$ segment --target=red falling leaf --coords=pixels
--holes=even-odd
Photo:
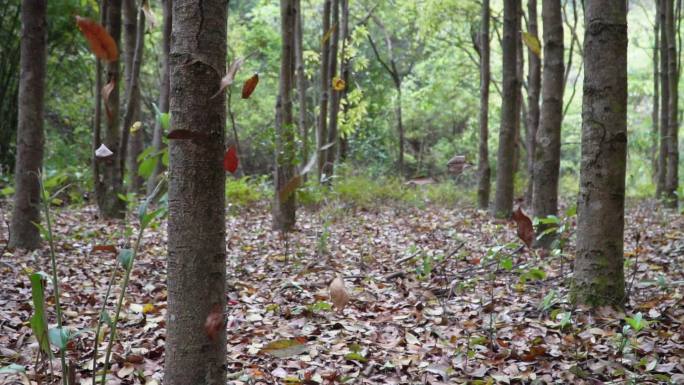
[[[118,56],[118,49],[115,41],[102,25],[89,19],[78,16],[76,16],[76,22],[80,30],[88,42],[91,49],[97,58],[109,62],[117,60]]]
[[[242,99],[248,99],[251,95],[255,89],[259,81],[259,77],[257,72],[254,75],[247,80],[245,82],[242,89]]]
[[[239,162],[235,146],[230,146],[225,153],[223,162],[224,170],[234,174],[237,170]]]
[[[109,100],[110,96],[116,85],[116,80],[117,79],[113,78],[104,86],[103,87],[101,93],[102,95],[108,120],[112,120],[112,113],[109,107]]]
[[[300,185],[302,181],[302,177],[299,175],[297,175],[292,178],[280,189],[279,193],[279,197],[280,201],[286,201],[290,196]]]
[[[194,131],[183,129],[177,129],[170,132],[167,136],[168,139],[173,140],[206,140],[209,138],[206,134]]]
[[[117,253],[116,247],[113,245],[94,245],[91,250],[91,253],[98,252],[98,251],[103,252],[109,252],[115,254]]]
[[[220,305],[216,304],[208,315],[206,319],[204,327],[207,335],[211,340],[215,340],[219,335],[224,326],[223,313]]]
[[[533,225],[531,219],[523,213],[522,209],[519,206],[518,209],[512,213],[511,219],[515,221],[517,225],[517,234],[519,237],[525,244],[529,248],[531,248],[534,240],[535,236]]]

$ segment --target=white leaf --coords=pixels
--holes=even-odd
[[[96,157],[101,158],[106,158],[113,155],[113,153],[105,144],[101,144],[100,146],[95,152]]]

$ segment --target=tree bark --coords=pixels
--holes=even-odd
[[[329,79],[328,86],[330,98],[329,103],[329,115],[327,143],[331,145],[325,151],[325,155],[326,161],[324,169],[325,175],[332,176],[334,173],[334,164],[336,156],[338,131],[338,117],[340,106],[340,99],[341,93],[334,88],[332,84],[333,79],[337,76],[338,65],[338,56],[340,36],[340,0],[332,0],[332,24],[333,28],[331,40],[329,67]]]
[[[658,160],[658,174],[656,186],[656,197],[661,198],[666,189],[667,172],[668,164],[668,146],[669,110],[669,85],[668,56],[669,54],[667,44],[667,26],[666,9],[668,0],[658,0],[658,11],[660,22],[660,39],[661,43],[660,48],[660,66],[661,102],[659,143]]]
[[[580,188],[578,198],[577,251],[571,296],[573,302],[593,306],[610,305],[623,308],[625,301],[625,289],[623,267],[624,201],[627,140],[627,1],[586,0],[584,49],[585,61]]]
[[[172,36],[169,59],[170,71],[170,109],[173,130],[188,130],[206,136],[210,140],[171,140],[169,148],[170,162],[169,166],[168,269],[168,312],[164,385],[204,384],[209,385],[224,385],[226,381],[226,355],[225,328],[222,323],[212,339],[205,331],[205,322],[210,313],[222,318],[225,311],[226,252],[225,241],[225,172],[222,166],[224,152],[226,118],[224,93],[212,98],[226,72],[227,1],[223,0],[174,0]]]
[[[668,102],[667,152],[667,169],[665,181],[665,195],[664,203],[666,207],[676,209],[678,205],[677,189],[678,185],[678,164],[679,160],[678,147],[678,85],[679,81],[678,60],[677,37],[675,25],[675,17],[674,0],[664,0],[667,4],[666,13],[666,33],[667,37],[666,41],[668,54],[667,59],[668,82],[667,84],[669,97]]]
[[[653,176],[653,181],[657,183],[659,166],[658,168],[658,148],[659,126],[660,100],[659,63],[660,41],[659,37],[660,29],[660,15],[659,4],[660,0],[656,0],[656,9],[654,21],[654,35],[653,58],[653,80],[652,123],[653,127],[652,132],[652,144],[651,148]]]
[[[103,140],[103,144],[113,152],[112,156],[98,160],[101,166],[100,180],[95,182],[102,185],[95,189],[99,194],[97,198],[100,214],[105,218],[124,218],[126,209],[126,202],[118,197],[123,193],[122,173],[120,160],[122,156],[120,149],[120,121],[119,114],[120,110],[119,89],[120,74],[119,69],[119,59],[106,64],[107,78],[107,83],[113,83],[113,87],[108,99],[104,101],[108,107],[109,113],[107,117]],[[121,36],[121,0],[107,0],[107,30],[118,46]]]
[[[169,54],[171,41],[172,19],[172,10],[173,0],[162,0],[163,18],[161,66],[160,92],[158,102],[159,113],[169,113]],[[152,143],[155,153],[160,153],[163,149],[163,145],[162,138],[164,134],[164,127],[162,126],[161,119],[157,118],[155,121]],[[164,168],[160,154],[158,155],[156,165],[148,181],[147,188],[149,194],[153,191]]]
[[[539,218],[557,214],[558,204],[558,190],[560,159],[564,77],[564,45],[562,17],[560,0],[545,0],[542,5],[544,44],[544,66],[542,88],[542,105],[540,126],[536,134],[535,154],[533,174],[534,184],[532,206],[534,215]],[[549,247],[553,237],[547,235],[537,243],[543,247]]]
[[[295,42],[295,61],[296,83],[298,98],[298,122],[302,146],[301,152],[302,160],[302,164],[306,165],[308,163],[309,149],[309,132],[307,114],[307,109],[306,92],[307,86],[303,54],[303,16],[301,10],[301,0],[296,0],[295,5],[296,9]]]
[[[275,199],[273,207],[273,229],[281,231],[291,231],[294,227],[296,220],[296,194],[292,191],[281,198],[281,193],[288,183],[295,175],[295,147],[294,122],[292,108],[292,91],[294,83],[294,54],[296,17],[295,12],[295,0],[281,0],[281,30],[282,42],[279,87],[279,92],[276,104],[276,129],[275,180]]]
[[[479,50],[480,54],[480,96],[479,129],[478,164],[478,207],[481,209],[487,209],[489,205],[491,172],[488,155],[488,133],[489,94],[490,72],[490,11],[489,0],[483,0],[481,13],[480,42]]]
[[[328,93],[330,81],[329,66],[330,37],[329,32],[330,28],[331,0],[324,0],[324,6],[322,26],[321,49],[321,71],[320,75],[321,83],[321,88],[320,107],[316,139],[316,152],[318,167],[318,172],[317,176],[319,182],[323,181],[325,161],[326,163],[325,153],[321,150],[327,139],[327,122],[329,93]]]
[[[348,56],[347,51],[350,37],[349,24],[349,0],[340,0],[341,4],[341,28],[342,50],[340,64],[340,69],[342,80],[344,81],[345,87],[340,96],[340,100],[346,100],[348,95],[350,84],[351,60]],[[337,136],[339,145],[337,155],[339,161],[344,161],[346,157],[348,142],[346,135],[342,135],[338,134]],[[346,102],[342,107],[342,115],[346,117],[349,106]]]
[[[519,0],[504,0],[504,16],[503,47],[503,88],[502,92],[503,96],[497,161],[496,193],[492,211],[494,216],[501,217],[509,217],[512,211],[514,188],[514,161],[516,142],[516,121],[519,115],[518,90],[519,88],[517,72],[517,50],[520,33]]]
[[[27,249],[35,249],[41,246],[40,232],[34,223],[40,223],[40,208],[41,200],[39,175],[42,169],[44,142],[43,118],[47,47],[47,0],[23,0],[21,8],[21,22],[22,26],[20,58],[20,75],[18,105],[17,149],[17,160],[15,164],[15,188],[13,212],[11,221],[9,246]]]
[[[528,182],[525,199],[528,207],[532,207],[532,197],[534,180],[535,137],[539,125],[540,117],[540,108],[539,104],[541,79],[541,61],[539,56],[530,49],[528,49],[528,102],[526,143],[527,151],[526,165],[528,177]],[[528,0],[528,33],[538,39],[537,0]]]
[[[94,193],[97,200],[104,194],[103,187],[101,180],[101,171],[102,165],[95,153],[100,146],[102,141],[101,136],[102,104],[103,74],[102,60],[96,59],[96,83],[94,92],[95,97],[94,125],[93,129],[92,156],[91,160],[93,176]],[[107,10],[107,0],[99,0],[100,23],[106,26]]]
[[[121,159],[123,171],[125,161],[128,169],[129,181],[128,191],[136,193],[141,190],[144,180],[138,173],[138,163],[137,158],[143,150],[144,143],[143,142],[144,131],[143,124],[136,132],[131,132],[131,127],[135,122],[140,120],[141,106],[140,100],[141,96],[140,87],[140,73],[143,57],[144,47],[145,17],[142,7],[138,10],[135,40],[133,56],[130,65],[130,73],[127,74],[126,106],[123,127],[123,134],[120,149],[121,153],[126,155]],[[135,3],[131,0],[124,0],[132,2],[135,11]]]

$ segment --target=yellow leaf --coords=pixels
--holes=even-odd
[[[344,80],[340,78],[337,76],[335,76],[332,81],[332,86],[335,91],[342,91],[344,90],[346,85]]]
[[[140,121],[136,121],[131,127],[130,129],[130,133],[133,134],[140,130],[142,126],[142,124]]]
[[[522,32],[522,37],[523,41],[525,44],[536,56],[541,57],[541,44],[537,37],[527,32]]]
[[[143,309],[143,314],[147,314],[151,313],[155,311],[155,309],[154,305],[148,303],[144,305],[142,311]]]

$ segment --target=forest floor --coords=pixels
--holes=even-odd
[[[560,256],[515,249],[520,245],[513,222],[491,220],[484,212],[466,208],[380,206],[368,209],[334,206],[318,211],[300,211],[297,231],[286,238],[270,230],[270,211],[265,205],[243,210],[227,217],[228,292],[227,323],[228,372],[231,384],[354,384],[633,383],[684,383],[684,217],[657,210],[652,202],[631,203],[626,218],[626,274],[631,297],[624,313],[607,308],[593,312],[569,305],[568,296],[574,239],[572,222],[565,234],[570,240]],[[110,384],[161,384],[163,376],[166,301],[165,274],[165,231],[161,226],[147,230],[133,271],[114,355]],[[93,329],[112,269],[116,266],[116,257],[105,245],[125,246],[118,240],[122,224],[97,220],[95,207],[55,211],[57,250],[66,325],[75,329]],[[28,322],[32,312],[28,271],[49,271],[48,248],[29,253],[4,249],[0,263],[0,367],[12,363],[24,365],[33,381],[38,347]],[[93,333],[83,333],[69,348],[69,357],[75,363],[81,384],[90,384]],[[343,275],[352,300],[341,314],[331,309],[327,286],[337,271]],[[27,384],[25,377],[0,374],[0,384]],[[113,309],[117,287],[108,304]],[[55,298],[47,296],[50,310]]]

